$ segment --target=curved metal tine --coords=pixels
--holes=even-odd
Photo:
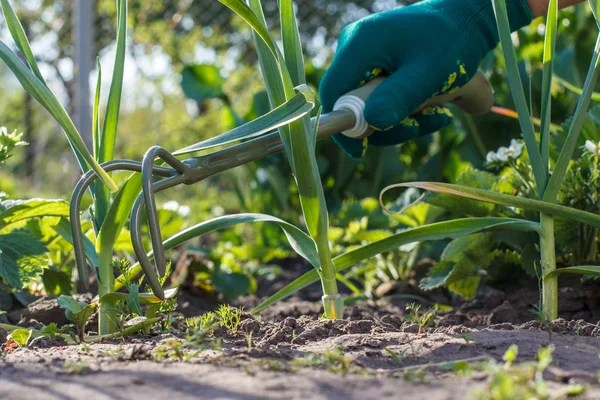
[[[160,283],[159,272],[155,261],[154,265],[148,257],[142,241],[141,232],[141,211],[146,195],[145,191],[137,197],[132,210],[130,224],[130,234],[134,251],[139,263],[154,294],[163,301],[164,297],[164,290]],[[170,188],[177,185],[186,183],[187,177],[183,175],[177,175],[166,179],[149,188],[154,192],[150,194],[154,201],[154,193]],[[158,236],[153,236],[152,239],[153,252],[155,260],[158,252],[161,253],[162,259],[166,259],[161,236],[159,231]],[[154,222],[158,227],[158,219],[156,213],[148,214],[148,219],[155,218]],[[158,238],[160,242],[160,246],[155,246],[154,237]]]
[[[154,192],[154,177],[152,173],[155,160],[158,157],[170,165],[181,174],[184,174],[189,168],[165,149],[159,146],[154,146],[145,153],[142,163],[142,193],[144,197],[148,227],[154,255],[154,262],[161,277],[166,273],[166,257],[163,250],[161,229],[158,219],[156,203]]]
[[[80,211],[81,203],[84,193],[95,179],[97,179],[97,175],[92,169],[83,175],[77,183],[74,189],[70,203],[70,220],[73,244],[79,278],[86,288],[88,287],[88,279],[89,277],[83,241],[83,233],[81,230]],[[118,170],[137,172],[141,172],[141,163],[133,160],[113,160],[101,164],[101,166],[106,172],[110,172]],[[166,177],[173,176],[175,172],[173,169],[157,166],[153,171],[156,175]]]

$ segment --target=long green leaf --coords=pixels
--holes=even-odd
[[[95,159],[99,161],[100,153],[100,144],[101,140],[100,135],[101,130],[100,125],[100,100],[101,90],[102,70],[99,58],[98,57],[97,62],[98,74],[95,93],[93,113],[92,126],[93,148],[93,154]]]
[[[589,0],[588,2],[592,11],[594,18],[599,29],[600,29],[600,1],[598,0]]]
[[[112,191],[118,190],[117,186],[107,174],[94,159],[87,148],[75,126],[62,105],[44,83],[40,81],[2,41],[0,41],[0,57],[11,70],[26,91],[34,98],[45,108],[47,109],[63,129],[72,148],[79,162],[82,171],[87,171],[89,166],[93,169],[107,187]]]
[[[129,218],[132,207],[140,192],[142,187],[141,179],[141,174],[136,173],[131,175],[119,191],[116,196],[99,231],[96,245],[98,249],[112,249],[116,242],[122,229]]]
[[[509,83],[516,109],[519,115],[519,121],[530,160],[538,189],[540,199],[546,186],[548,175],[548,166],[544,165],[536,138],[522,83],[520,77],[517,60],[511,37],[511,32],[506,5],[506,0],[493,0],[493,4],[497,23],[501,46],[503,51],[508,77]]]
[[[539,232],[539,223],[524,220],[505,218],[470,218],[436,223],[406,230],[379,241],[367,245],[341,255],[333,259],[337,272],[341,271],[383,252],[390,251],[409,243],[449,239],[453,239],[480,232],[500,230],[527,232]],[[309,285],[318,281],[319,277],[316,271],[309,271],[282,289],[259,305],[250,312],[254,314],[258,313],[274,303],[283,299]]]
[[[317,269],[319,268],[319,258],[317,253],[316,246],[312,238],[295,226],[273,216],[261,214],[237,214],[217,218],[198,224],[180,232],[164,241],[164,249],[168,250],[185,242],[191,239],[217,230],[224,229],[240,224],[258,222],[269,222],[276,223],[284,232],[290,244],[295,251]],[[142,271],[138,263],[131,266],[127,276],[134,277]],[[116,290],[122,287],[123,278],[117,278],[116,283]],[[148,256],[150,257],[154,254],[149,251]]]
[[[273,39],[269,33],[260,0],[249,0],[250,8],[240,0],[231,0],[232,5],[236,5],[236,8],[223,2],[226,5],[240,16],[252,27],[262,72],[265,82],[271,106],[273,108],[277,107],[293,97],[293,84],[288,70],[285,65],[285,61]],[[285,125],[279,128],[280,135],[284,146],[284,151],[294,173],[295,169],[291,152],[291,131],[289,126]],[[243,10],[242,14],[238,13],[238,9]]]
[[[565,143],[561,151],[555,167],[543,196],[543,201],[555,201],[563,181],[577,144],[578,139],[590,105],[593,90],[600,74],[600,35],[598,35],[593,57],[583,89],[583,93],[579,100],[575,114]]]
[[[557,269],[548,274],[544,279],[545,281],[556,277],[563,274],[576,274],[583,275],[600,276],[600,266],[573,266],[575,267],[570,267]]]
[[[554,58],[556,46],[556,39],[558,26],[557,22],[558,12],[558,0],[550,0],[549,2],[546,23],[545,41],[544,45],[543,64],[541,111],[540,119],[542,124],[541,129],[540,151],[543,163],[547,166],[549,163],[549,153],[551,114],[552,80],[554,69]]]
[[[127,33],[127,0],[117,0],[117,30],[116,53],[112,78],[103,126],[102,133],[99,139],[99,145],[98,162],[101,163],[112,160],[114,155],[122,92],[124,71]],[[104,187],[97,185],[95,188],[95,216],[97,226],[101,226],[108,212],[110,198],[110,194]]]
[[[539,212],[564,218],[573,221],[595,226],[600,228],[600,216],[595,214],[548,202],[503,194],[487,190],[477,189],[460,185],[428,182],[412,182],[389,186],[382,191],[382,194],[388,190],[400,187],[412,187],[439,193],[477,200],[484,202],[523,209]]]
[[[314,95],[311,99],[306,93],[300,92],[289,101],[275,108],[268,113],[254,120],[225,133],[174,152],[178,155],[186,154],[227,144],[244,139],[255,138],[294,121],[308,114],[314,107],[315,102]]]
[[[9,0],[1,0],[2,10],[8,27],[12,37],[20,51],[22,52],[35,76],[46,86],[46,83],[44,78],[40,71],[32,51],[28,40],[22,25],[15,13]]]
[[[292,0],[280,0],[279,4],[280,12],[281,30],[282,34],[284,54],[287,67],[290,73],[294,87],[306,83],[306,77],[304,69],[304,61],[301,43],[295,15]]]
[[[561,78],[557,75],[556,76],[555,74],[554,79],[557,83],[565,88],[570,91],[578,95],[582,95],[583,91],[582,89],[574,85],[566,80]],[[591,97],[592,101],[600,101],[600,93],[598,92],[592,92],[592,93]]]

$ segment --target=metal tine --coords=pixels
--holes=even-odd
[[[132,209],[130,224],[130,232],[133,248],[139,263],[155,296],[164,300],[164,290],[160,283],[159,270],[156,262],[157,254],[161,255],[163,259],[166,259],[160,231],[160,229],[154,231],[149,227],[154,226],[159,226],[157,213],[147,213],[149,231],[153,248],[153,253],[155,260],[154,265],[150,260],[145,250],[141,235],[141,209],[144,204],[145,198],[150,197],[154,202],[154,194],[158,192],[175,186],[181,184],[187,184],[190,178],[184,174],[180,174],[161,181],[144,189],[142,193],[137,198]],[[159,243],[157,246],[155,238],[158,238]]]
[[[154,193],[154,179],[153,170],[155,159],[158,157],[170,165],[181,174],[185,176],[185,172],[191,169],[165,149],[159,146],[154,146],[145,153],[142,163],[142,193],[144,197],[148,227],[153,250],[154,250],[154,261],[157,270],[161,277],[166,273],[166,258],[163,247],[161,231],[157,213],[158,213]]]
[[[76,184],[70,203],[70,221],[72,234],[72,238],[76,261],[79,279],[87,290],[89,277],[84,247],[83,234],[81,229],[80,212],[82,198],[85,192],[94,180],[99,177],[92,169],[84,174]],[[121,171],[141,172],[142,167],[142,163],[132,160],[113,160],[101,164],[101,166],[106,172]],[[158,176],[167,177],[175,175],[177,173],[174,169],[158,166],[154,166],[153,173]]]

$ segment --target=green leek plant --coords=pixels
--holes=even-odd
[[[519,75],[517,61],[511,38],[505,0],[493,0],[502,49],[504,54],[510,87],[534,176],[539,201],[530,200],[457,185],[421,182],[393,185],[385,190],[395,187],[414,187],[436,192],[457,196],[539,212],[540,261],[542,281],[542,311],[546,319],[556,319],[558,312],[558,290],[557,275],[564,272],[589,274],[600,272],[600,267],[574,267],[556,270],[554,216],[560,216],[569,220],[598,226],[598,216],[586,216],[586,222],[582,218],[581,211],[571,208],[556,205],[558,193],[572,158],[580,132],[588,110],[600,69],[600,35],[599,35],[590,68],[570,127],[569,134],[552,172],[549,163],[551,125],[551,89],[553,78],[558,11],[557,0],[550,0],[547,17],[543,58],[542,90],[539,141],[537,139],[532,116],[525,97],[525,92]],[[599,12],[600,2],[596,0],[588,0],[600,28]]]
[[[13,9],[9,0],[1,0],[2,10],[7,26],[18,49],[23,55],[24,61],[4,43],[0,41],[0,57],[12,71],[27,92],[49,111],[64,131],[83,173],[92,168],[104,184],[96,183],[91,188],[93,203],[93,227],[96,240],[96,254],[89,254],[95,251],[86,243],[88,259],[97,260],[92,266],[97,271],[100,297],[114,291],[114,275],[112,265],[113,249],[117,239],[124,226],[127,216],[124,212],[127,207],[128,194],[132,185],[125,184],[114,196],[111,204],[111,192],[115,192],[119,189],[100,164],[113,159],[119,114],[125,59],[127,27],[127,0],[117,0],[117,28],[116,55],[108,102],[102,125],[100,115],[100,92],[101,70],[98,62],[98,79],[93,110],[93,125],[92,129],[93,145],[93,153],[87,149],[75,125],[55,95],[48,86],[39,68],[21,24]],[[99,322],[99,334],[113,333],[114,327],[110,313],[101,308]],[[88,268],[79,268],[79,278],[87,284],[88,276]]]

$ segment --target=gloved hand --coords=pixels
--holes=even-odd
[[[433,95],[450,93],[468,82],[487,53],[495,47],[499,42],[492,0],[426,0],[416,4],[373,15],[351,24],[344,28],[339,39],[336,54],[320,85],[319,92],[324,112],[330,112],[338,98],[376,76],[383,73],[389,76],[373,93],[368,99],[364,113],[366,121],[377,131],[368,138],[354,140],[338,133],[333,139],[350,157],[363,157],[368,145],[380,146],[395,145],[437,131],[452,122],[452,115],[446,107],[427,108],[415,115],[410,114]],[[507,0],[507,8],[512,31],[516,30],[530,23],[533,16],[526,0]]]

